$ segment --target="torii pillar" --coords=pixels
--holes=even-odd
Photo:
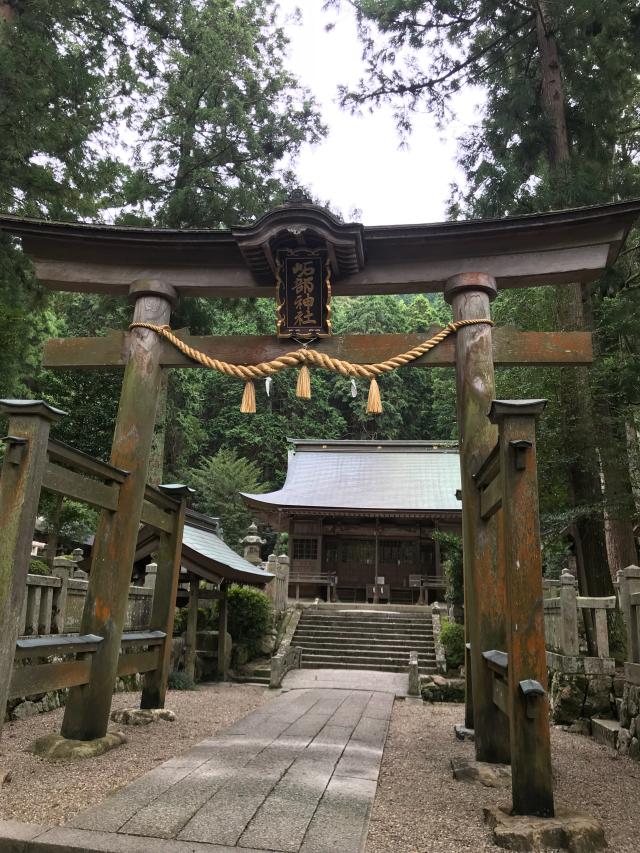
[[[142,510],[162,372],[160,357],[162,342],[155,332],[145,329],[133,329],[130,338],[130,346],[122,387],[111,455],[111,464],[128,472],[128,476],[121,486],[116,512],[102,510],[95,538],[89,583],[80,629],[83,634],[97,634],[103,638],[93,658],[89,684],[70,689],[61,731],[65,738],[88,740],[102,737],[106,734],[117,673],[121,639],[125,622],[128,593]],[[160,281],[145,279],[132,283],[129,293],[134,305],[134,322],[147,322],[160,325],[167,324],[178,297],[173,287]]]
[[[495,385],[491,325],[478,324],[458,329],[456,336],[457,415],[460,451],[463,521],[465,632],[471,650],[467,658],[467,681],[466,724],[474,728],[477,760],[497,763],[508,763],[510,759],[509,729],[506,723],[497,725],[492,692],[492,676],[482,658],[482,651],[506,648],[506,626],[505,621],[506,595],[504,555],[500,551],[498,530],[501,514],[496,514],[486,523],[481,523],[479,492],[474,483],[474,474],[497,443],[498,430],[489,420],[487,415],[495,395]],[[451,277],[445,284],[444,297],[452,305],[453,320],[490,318],[490,304],[497,294],[496,280],[488,273],[466,272]]]

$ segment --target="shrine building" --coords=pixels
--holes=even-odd
[[[247,506],[276,529],[289,534],[290,595],[297,597],[324,597],[347,602],[379,601],[411,604],[444,599],[444,582],[439,544],[433,537],[434,531],[460,532],[462,513],[458,496],[460,488],[460,463],[456,445],[452,442],[418,441],[332,441],[292,439],[286,481],[280,490],[264,494],[242,494]]]

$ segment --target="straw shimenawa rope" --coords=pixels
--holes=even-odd
[[[149,329],[164,338],[189,358],[205,367],[235,378],[244,380],[246,384],[241,407],[242,412],[255,412],[255,380],[269,377],[284,369],[301,366],[300,375],[298,380],[297,395],[305,400],[311,397],[308,365],[335,372],[345,377],[358,377],[370,380],[367,413],[378,414],[382,412],[379,389],[376,377],[411,363],[463,327],[480,324],[494,325],[492,320],[486,318],[453,321],[431,338],[414,348],[385,361],[373,364],[363,364],[353,363],[330,356],[320,351],[302,347],[267,362],[261,362],[255,365],[236,365],[213,358],[194,348],[176,336],[169,326],[141,322],[130,324],[130,329],[140,328]]]

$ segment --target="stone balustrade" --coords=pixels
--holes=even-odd
[[[28,637],[79,632],[88,585],[86,573],[78,569],[75,561],[56,557],[52,575],[27,574],[27,592],[24,598],[19,636]],[[130,585],[125,626],[126,631],[144,630],[149,628],[152,602],[154,591],[155,565],[151,564],[143,587]]]

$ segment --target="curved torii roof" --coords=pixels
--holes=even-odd
[[[324,208],[299,200],[274,209],[252,224],[228,229],[190,229],[180,230],[42,221],[0,214],[0,230],[20,238],[25,251],[33,258],[39,280],[53,289],[126,294],[132,281],[153,277],[168,282],[185,295],[241,297],[274,296],[274,250],[284,242],[322,246],[328,251],[334,275],[334,294],[351,295],[441,291],[449,276],[468,271],[493,274],[501,288],[595,280],[615,259],[640,210],[640,199],[613,204],[497,219],[385,226],[366,226],[342,223]]]

